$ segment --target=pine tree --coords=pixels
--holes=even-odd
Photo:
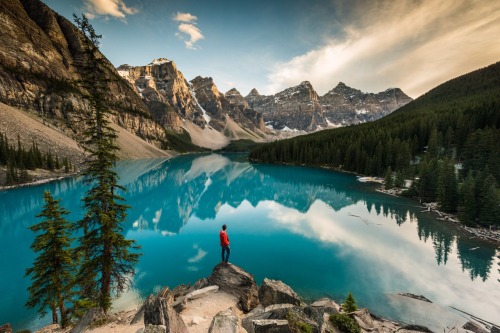
[[[389,166],[385,174],[384,183],[384,187],[386,190],[392,188],[394,184],[393,183],[393,177],[391,167]]]
[[[127,206],[123,203],[124,199],[117,192],[126,190],[118,184],[118,176],[112,168],[117,159],[116,155],[117,147],[115,143],[116,136],[115,132],[110,126],[108,118],[110,114],[105,102],[108,80],[105,73],[106,65],[105,60],[98,50],[99,38],[85,16],[79,18],[74,14],[74,19],[80,31],[85,35],[83,55],[78,63],[82,73],[81,88],[88,93],[87,97],[89,101],[91,111],[87,118],[83,146],[90,157],[84,174],[86,183],[90,188],[83,200],[86,213],[84,218],[78,222],[78,228],[82,230],[83,234],[79,240],[80,245],[78,250],[83,259],[78,275],[78,282],[83,291],[88,290],[92,291],[91,299],[107,313],[111,306],[112,295],[119,295],[129,284],[129,277],[134,274],[134,266],[138,260],[139,256],[135,242],[124,238],[122,223],[125,219]]]
[[[358,309],[356,302],[351,292],[349,292],[348,296],[347,296],[342,305],[343,310],[348,313],[355,311]]]
[[[461,222],[466,225],[473,226],[476,224],[476,220],[478,213],[478,208],[476,204],[476,188],[475,179],[470,171],[467,177],[461,187],[460,192],[460,199],[459,218]]]
[[[480,223],[486,225],[500,225],[500,202],[496,188],[496,182],[494,177],[490,173],[485,179],[478,193],[478,199],[481,203],[478,214]]]
[[[65,327],[68,322],[67,313],[65,303],[70,300],[73,277],[72,273],[74,269],[73,262],[71,258],[72,252],[71,250],[70,223],[62,216],[70,213],[59,206],[60,200],[55,200],[49,191],[45,191],[44,196],[45,203],[42,212],[36,216],[44,219],[41,222],[30,227],[33,232],[39,232],[34,241],[31,247],[38,255],[34,262],[33,267],[26,269],[26,276],[30,276],[32,280],[32,285],[28,288],[29,294],[29,299],[26,305],[30,308],[38,307],[38,312],[42,318],[46,313],[48,308],[52,313],[52,322],[55,324],[59,323],[57,311],[61,317],[61,326]]]
[[[453,163],[450,160],[446,159],[442,161],[439,169],[439,173],[437,185],[437,201],[440,208],[442,210],[445,212],[452,213],[456,212],[458,203],[458,186]]]

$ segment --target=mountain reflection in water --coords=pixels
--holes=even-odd
[[[494,246],[470,239],[422,210],[416,202],[378,193],[369,185],[357,182],[355,176],[315,168],[250,164],[242,154],[223,155],[207,154],[182,156],[167,160],[159,159],[120,162],[116,167],[121,183],[129,190],[123,195],[130,207],[125,224],[127,237],[135,239],[141,244],[143,253],[134,282],[135,298],[143,298],[161,286],[192,282],[209,274],[220,258],[217,235],[220,225],[227,222],[233,249],[231,260],[254,274],[258,284],[265,277],[282,279],[306,298],[329,296],[341,301],[350,290],[362,306],[367,306],[375,313],[415,323],[426,323],[436,330],[464,319],[457,314],[448,312],[450,305],[495,322],[500,306],[500,295],[497,251]],[[86,189],[79,178],[70,178],[48,184],[0,192],[0,250],[4,253],[15,251],[16,257],[2,255],[0,264],[4,272],[0,292],[6,299],[0,307],[0,322],[9,321],[26,326],[26,312],[24,308],[29,282],[23,278],[25,269],[31,264],[34,257],[29,248],[34,235],[26,228],[36,222],[35,215],[39,213],[43,204],[43,191],[49,189],[71,213],[68,219],[75,220],[81,217],[81,199]],[[410,292],[424,295],[435,302],[432,309],[397,296],[397,292]]]

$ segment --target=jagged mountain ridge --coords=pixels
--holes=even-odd
[[[256,89],[252,89],[245,99],[250,107],[263,114],[267,125],[271,128],[281,130],[315,131],[329,127],[335,127],[361,123],[378,119],[392,112],[413,100],[398,88],[391,88],[377,94],[364,92],[347,86],[342,82],[323,96],[318,96],[310,82],[304,81],[297,86],[286,89],[274,95],[260,95]]]
[[[204,78],[199,76],[189,82],[185,78],[182,72],[178,70],[174,62],[165,58],[154,59],[150,64],[143,66],[122,65],[118,67],[118,73],[129,82],[132,87],[142,98],[156,121],[166,128],[174,130],[178,132],[187,131],[195,144],[209,148],[220,148],[225,145],[231,140],[242,139],[249,139],[255,141],[263,141],[267,136],[262,115],[254,110],[233,104],[218,89],[211,78]]]
[[[48,120],[70,136],[79,130],[75,122],[74,116],[88,112],[88,103],[74,82],[80,78],[80,68],[75,59],[82,51],[83,36],[71,22],[56,13],[39,0],[13,0],[2,2],[0,6],[0,28],[1,32],[0,37],[0,102],[31,112]],[[147,107],[125,81],[121,80],[111,63],[106,60],[106,76],[113,80],[108,84],[109,93],[106,97],[110,108],[117,111],[112,120],[133,134],[158,146],[166,140],[164,129],[153,121]]]

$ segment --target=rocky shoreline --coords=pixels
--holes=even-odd
[[[192,286],[181,285],[171,289],[167,287],[155,295],[151,295],[137,310],[105,316],[100,310],[92,309],[73,327],[61,329],[56,325],[51,325],[35,332],[42,333],[107,333],[196,333],[200,332],[219,333],[298,333],[302,332],[313,333],[345,333],[347,329],[339,329],[338,322],[331,318],[338,317],[352,319],[358,328],[357,332],[377,332],[392,333],[433,332],[425,326],[407,324],[379,317],[371,313],[366,308],[347,313],[335,300],[323,298],[307,304],[287,285],[282,281],[267,279],[258,287],[252,275],[241,268],[232,264],[221,263],[215,266],[210,276],[199,280]],[[451,327],[448,332],[500,333],[499,327],[471,319],[462,327]],[[422,296],[405,293],[404,297],[411,297],[423,302],[431,302]],[[0,326],[0,332],[13,332],[8,328]]]
[[[438,216],[437,219],[444,222],[449,222],[453,224],[456,228],[465,233],[472,238],[478,238],[485,241],[493,243],[498,246],[500,243],[500,230],[490,230],[486,228],[481,228],[469,227],[462,224],[456,214],[451,214],[442,212],[438,210],[437,202],[432,202],[430,203],[423,203],[421,207],[423,208],[422,212],[426,212],[434,214]],[[391,189],[387,190],[382,187],[375,190],[378,192],[394,196],[399,197],[404,189]]]

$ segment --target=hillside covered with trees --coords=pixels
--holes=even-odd
[[[489,66],[451,80],[435,88],[391,114],[375,122],[323,131],[308,135],[261,145],[250,152],[250,160],[259,162],[327,166],[367,175],[386,177],[386,187],[403,186],[405,179],[415,179],[407,195],[418,197],[423,202],[437,201],[441,210],[448,212],[458,212],[462,222],[469,225],[500,225],[500,202],[498,191],[500,174],[500,61]]]

